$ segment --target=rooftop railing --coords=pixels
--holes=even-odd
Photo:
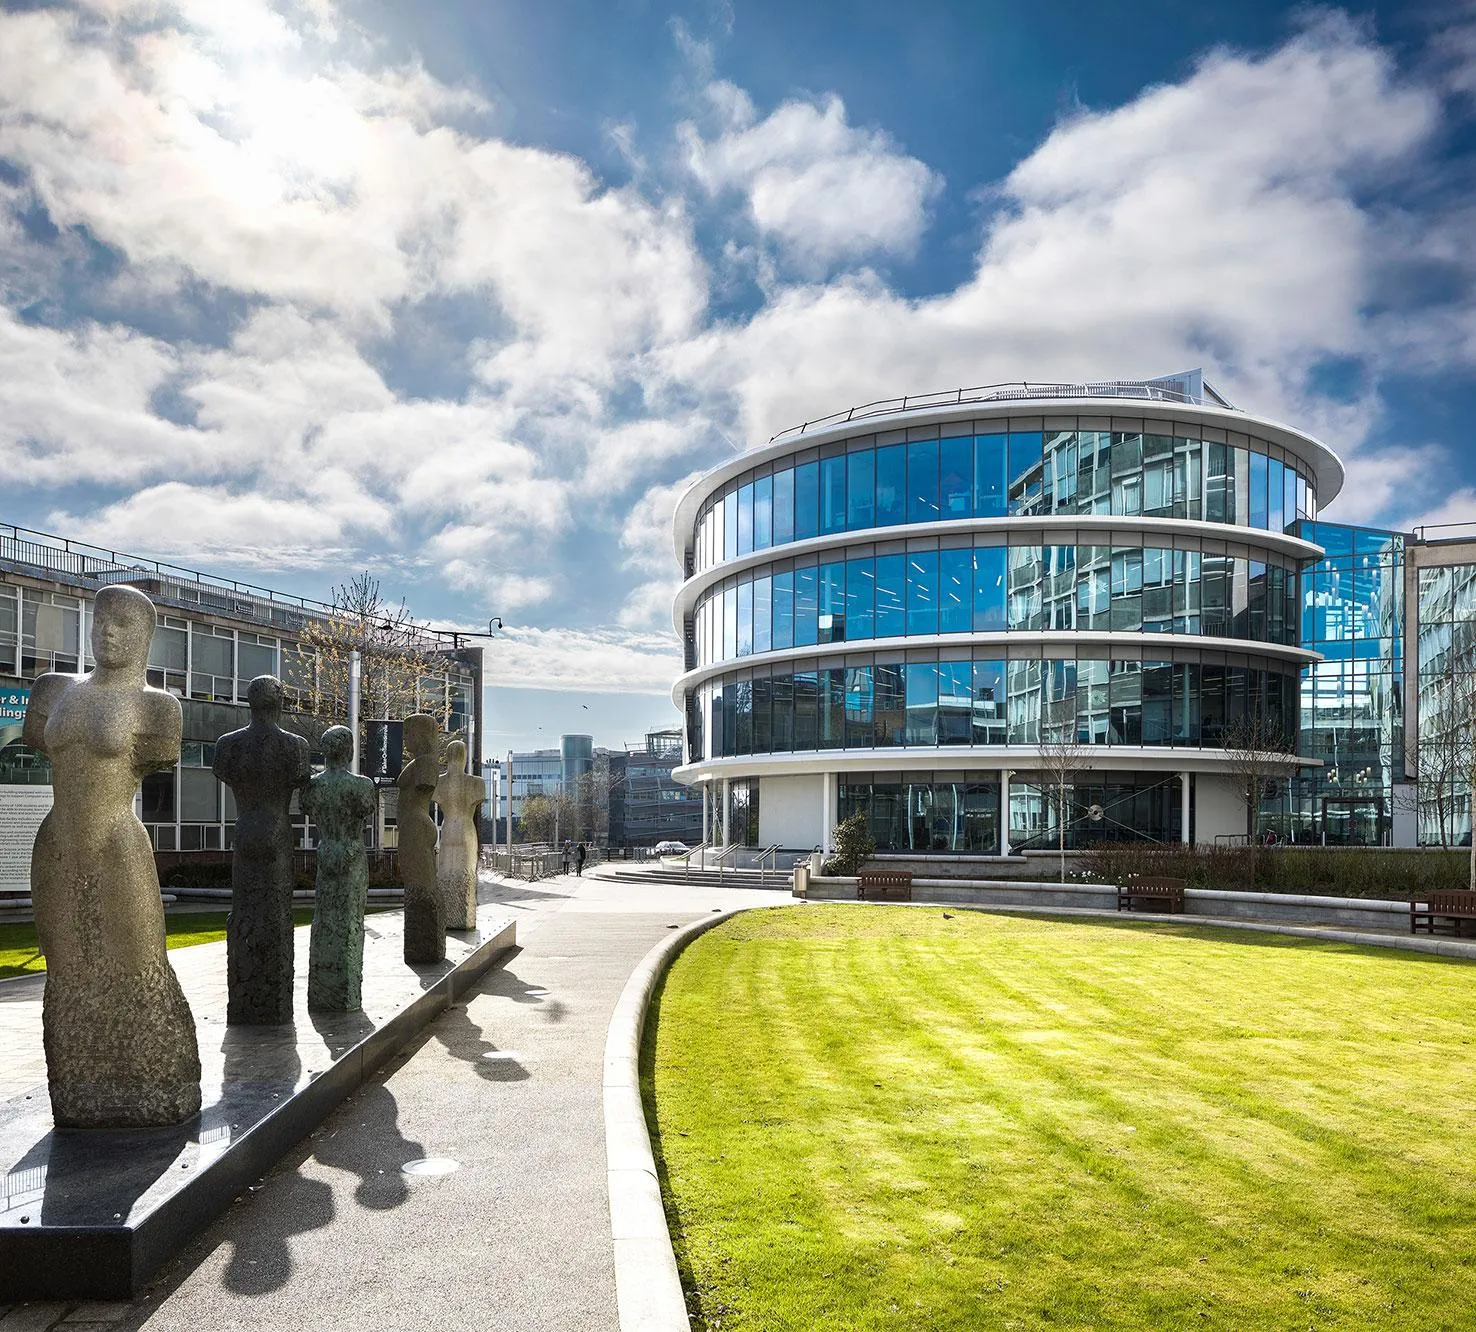
[[[310,618],[327,618],[335,609],[330,604],[148,558],[109,550],[86,543],[7,523],[0,523],[0,563],[78,578],[98,584],[150,582],[157,585],[157,598],[167,603],[299,631]],[[453,648],[459,648],[459,639],[477,636],[421,625],[420,631],[439,640],[452,639]]]
[[[932,408],[991,402],[1040,399],[1080,399],[1114,398],[1183,405],[1201,405],[1235,409],[1212,392],[1197,396],[1159,382],[1137,381],[1110,381],[1101,383],[1075,384],[1017,382],[879,400],[792,427],[771,437],[770,443],[803,436],[809,431],[847,422]]]

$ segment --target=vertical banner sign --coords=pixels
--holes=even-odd
[[[30,889],[31,854],[37,832],[53,802],[52,786],[15,781],[16,769],[0,760],[0,893],[28,893]],[[0,751],[20,745],[25,714],[30,692],[26,687],[0,685]]]

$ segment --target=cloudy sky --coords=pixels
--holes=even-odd
[[[1350,10],[1212,0],[1104,5],[1083,0],[863,0],[841,5],[706,0],[86,0],[0,3],[0,519],[318,597],[362,567],[441,624],[508,626],[489,646],[489,749],[526,748],[575,729],[614,745],[677,719],[666,692],[677,669],[669,511],[690,477],[796,422],[877,397],[1018,379],[1142,378],[1199,366],[1233,402],[1311,428],[1345,456],[1351,481],[1329,516],[1391,525],[1476,519],[1476,6],[1454,0],[1407,0]]]

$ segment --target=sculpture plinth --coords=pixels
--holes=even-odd
[[[214,774],[232,789],[237,807],[232,873],[231,911],[227,926],[228,1024],[280,1024],[293,1020],[293,832],[289,807],[294,792],[306,784],[312,772],[307,741],[280,728],[283,694],[281,682],[269,674],[253,679],[247,692],[253,718],[248,726],[220,737],[216,747]]]
[[[48,960],[43,1006],[43,1034],[54,1123],[62,1128],[128,1128],[176,1125],[200,1109],[200,1062],[193,1018],[167,957],[160,887],[148,833],[133,813],[133,795],[143,775],[172,767],[180,755],[183,713],[174,696],[146,685],[147,656],[156,618],[152,602],[135,588],[114,584],[96,596],[91,639],[96,668],[88,677],[46,674],[33,685],[24,724],[23,742],[50,758],[55,802],[37,834],[32,856],[31,879],[39,947]]]

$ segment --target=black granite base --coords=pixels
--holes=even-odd
[[[415,985],[394,1010],[377,1021],[365,1014],[304,1014],[317,1035],[303,1043],[294,1026],[218,1028],[218,1077],[213,1081],[207,1064],[204,1108],[199,1116],[174,1129],[111,1131],[56,1130],[44,1088],[0,1104],[0,1170],[4,1170],[4,1197],[0,1201],[0,1303],[37,1299],[114,1300],[132,1297],[159,1268],[324,1119],[387,1059],[471,987],[515,942],[515,925],[500,918],[487,923],[478,938],[458,931],[470,950],[441,965],[406,970]],[[303,1050],[323,1066],[303,1070]]]

